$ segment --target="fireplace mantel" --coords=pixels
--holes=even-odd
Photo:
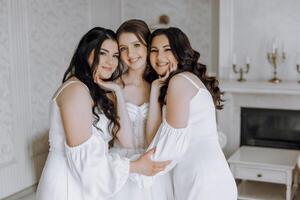
[[[241,83],[234,80],[220,80],[220,88],[224,93],[223,99],[225,100],[224,105],[224,109],[217,112],[217,116],[218,126],[219,130],[223,132],[227,137],[227,143],[224,149],[225,156],[229,156],[240,147],[241,133],[241,108],[252,108],[293,110],[300,111],[300,84],[296,82],[284,82],[277,84],[268,83],[267,81],[249,81]]]
[[[300,84],[297,82],[292,82],[282,81],[284,82],[278,84],[270,83],[266,81],[253,81],[239,82],[235,80],[220,80],[220,89],[225,92],[234,93],[258,94],[281,94],[296,95],[300,95]]]

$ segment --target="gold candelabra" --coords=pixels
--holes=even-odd
[[[285,61],[286,57],[286,55],[284,51],[280,55],[277,48],[274,48],[272,52],[267,53],[267,58],[270,64],[272,65],[273,69],[273,75],[272,79],[269,80],[269,82],[276,83],[280,83],[282,80],[277,77],[277,69],[278,65],[283,63]]]
[[[247,80],[243,77],[244,73],[248,73],[249,72],[250,64],[248,63],[246,63],[246,68],[240,67],[238,70],[236,64],[233,64],[233,69],[234,73],[239,73],[240,77],[239,75],[239,78],[236,80],[240,82],[244,82]]]
[[[300,73],[300,64],[298,64],[296,65],[297,69],[297,72]],[[297,82],[300,83],[300,80]]]

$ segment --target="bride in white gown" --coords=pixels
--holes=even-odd
[[[117,193],[123,187],[131,173],[137,173],[147,175],[153,175],[163,169],[168,162],[155,162],[151,161],[150,157],[153,151],[148,152],[135,161],[130,161],[126,158],[122,157],[117,154],[108,153],[108,142],[114,139],[119,138],[123,145],[127,147],[132,146],[129,136],[117,131],[117,130],[123,122],[118,123],[114,100],[112,95],[97,85],[108,79],[113,80],[117,78],[120,71],[119,64],[119,53],[115,35],[113,31],[103,28],[97,27],[92,29],[83,36],[74,54],[69,67],[64,75],[63,84],[58,90],[51,101],[50,131],[49,136],[50,151],[38,186],[36,200],[102,200],[107,199]],[[118,106],[123,104],[122,99],[121,90],[115,90]],[[118,109],[118,115],[121,116],[125,109]]]
[[[149,104],[150,88],[149,77],[144,76],[146,68],[149,67],[147,63],[147,42],[150,35],[150,31],[146,23],[141,20],[132,19],[125,22],[121,25],[117,31],[117,37],[119,45],[120,56],[122,63],[126,68],[126,70],[119,81],[119,85],[123,88],[123,92],[129,117],[131,126],[123,129],[124,130],[131,130],[132,136],[132,141],[133,145],[132,148],[125,148],[117,142],[111,150],[111,152],[117,153],[123,156],[131,157],[137,154],[143,153],[148,145],[145,136],[146,120],[149,109]],[[111,200],[122,200],[126,199],[135,200],[173,200],[173,192],[170,174],[169,173],[158,178],[152,187],[143,189],[138,187],[138,185],[129,179],[123,188]]]

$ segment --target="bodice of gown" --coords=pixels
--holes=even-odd
[[[131,103],[127,102],[126,106],[130,120],[132,129],[133,148],[131,149],[127,149],[116,143],[115,144],[113,149],[111,149],[111,152],[117,152],[122,155],[124,156],[128,156],[129,157],[135,154],[139,154],[143,152],[146,146],[145,145],[145,128],[146,120],[149,108],[149,104],[145,103],[139,106],[135,105]]]
[[[140,149],[144,149],[145,147],[145,128],[146,120],[148,112],[149,107],[148,103],[145,103],[140,106],[137,106],[131,103],[126,103],[126,105],[128,113],[131,123],[133,131],[133,142],[134,148]]]

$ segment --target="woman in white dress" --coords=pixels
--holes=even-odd
[[[162,116],[159,125],[159,129],[148,133],[147,138],[152,142],[149,148],[156,146],[156,151],[154,155],[154,160],[172,160],[172,164],[165,171],[169,170],[173,167],[172,174],[174,189],[175,200],[237,200],[237,191],[235,182],[219,143],[218,139],[215,114],[215,109],[222,109],[221,100],[221,93],[218,87],[218,81],[213,77],[206,76],[206,66],[198,63],[199,53],[193,50],[187,37],[179,28],[171,28],[155,30],[151,35],[150,62],[157,75],[160,76],[170,73],[169,77],[162,84],[159,95],[155,94],[151,94],[158,104],[157,109],[150,109],[150,116],[149,120]],[[156,178],[144,177],[143,181],[144,185],[153,183],[150,182]]]
[[[111,148],[111,152],[117,153],[122,156],[131,157],[137,154],[142,154],[148,145],[145,139],[146,118],[148,114],[149,106],[150,87],[151,75],[145,76],[147,69],[151,67],[147,64],[147,43],[150,35],[150,31],[147,25],[144,21],[136,19],[132,19],[123,23],[116,32],[119,45],[120,56],[122,63],[126,68],[118,82],[123,91],[124,96],[128,113],[128,118],[130,119],[129,126],[124,125],[123,131],[125,130],[132,133],[132,142],[133,146],[130,148],[126,148],[116,140],[113,148]],[[126,199],[135,200],[173,200],[173,192],[171,178],[169,174],[159,177],[155,184],[150,188],[141,188],[135,183],[129,179],[123,188],[111,200],[122,200]]]
[[[49,135],[50,150],[37,190],[37,200],[92,200],[107,199],[116,193],[123,187],[127,180],[130,172],[148,175],[152,175],[165,168],[166,162],[159,163],[151,161],[150,157],[153,151],[148,152],[140,157],[137,161],[129,161],[128,159],[115,154],[108,153],[108,142],[112,143],[117,138],[125,146],[131,146],[131,141],[127,139],[128,135],[119,134],[120,124],[117,119],[117,115],[121,116],[124,111],[119,105],[123,105],[121,91],[114,90],[114,95],[118,101],[118,112],[117,112],[112,93],[107,91],[100,87],[104,80],[112,80],[117,79],[121,71],[119,65],[119,53],[115,33],[107,29],[96,27],[87,32],[80,41],[78,46],[73,56],[69,67],[65,73],[62,86],[58,89],[51,102],[50,130]]]

